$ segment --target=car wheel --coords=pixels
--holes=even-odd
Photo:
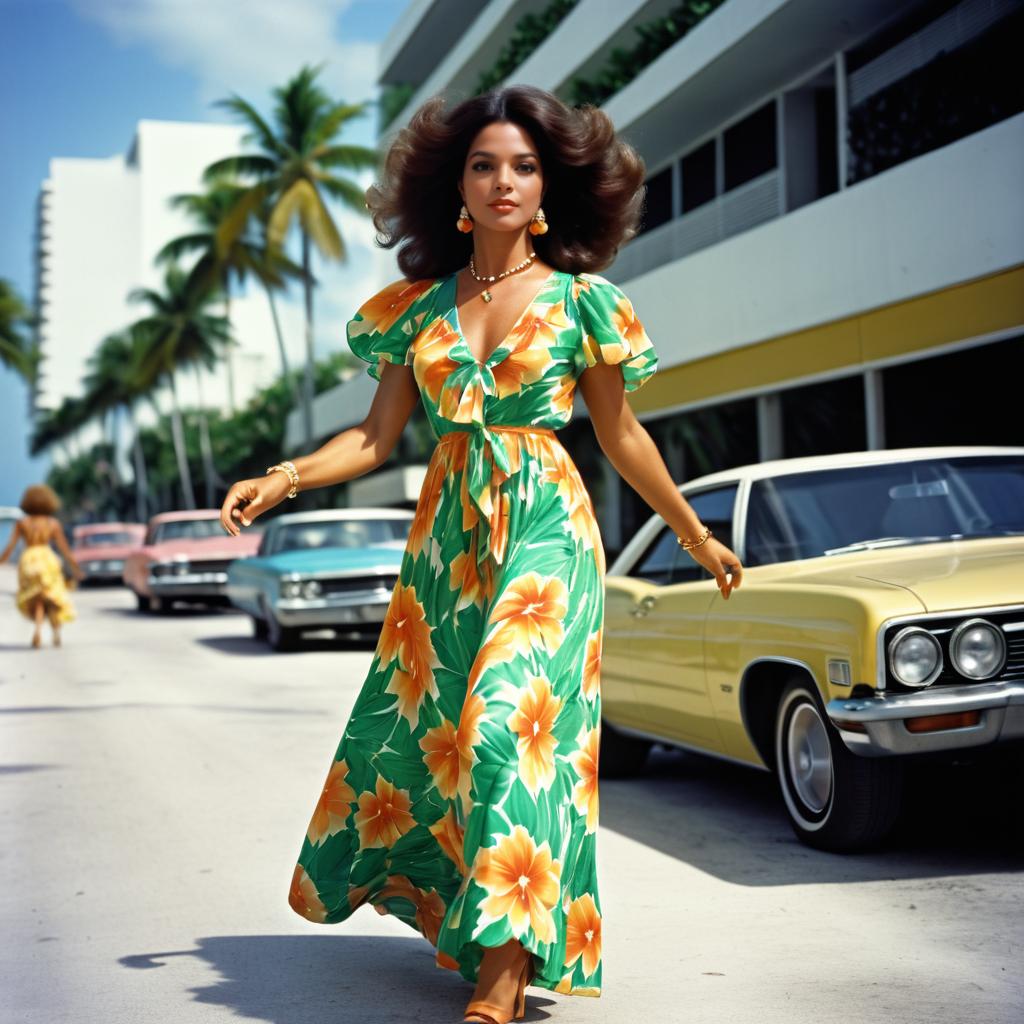
[[[253,637],[260,640],[266,640],[268,632],[267,622],[263,619],[254,615],[249,618],[251,618]]]
[[[136,593],[135,595],[137,604],[137,611],[148,611],[150,607],[150,598],[144,595]]]
[[[809,847],[836,852],[846,852],[870,847],[888,835],[900,814],[904,782],[904,764],[896,758],[859,756],[849,751],[818,698],[814,684],[800,677],[787,683],[777,709],[775,728],[776,774],[790,821],[797,837]]]
[[[646,762],[653,743],[647,740],[627,735],[611,726],[602,718],[598,761],[599,777],[612,778],[623,778],[632,776],[640,772]]]
[[[282,626],[272,612],[268,612],[266,623],[267,631],[266,639],[273,649],[280,652],[292,651],[297,648],[300,635],[299,629]]]

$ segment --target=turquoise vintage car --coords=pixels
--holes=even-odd
[[[386,508],[348,508],[282,514],[267,523],[256,555],[235,560],[228,568],[227,595],[231,604],[250,615],[255,636],[279,651],[296,649],[304,630],[325,629],[371,635],[378,633],[398,575],[413,516],[411,511]]]

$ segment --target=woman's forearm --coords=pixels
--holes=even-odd
[[[613,442],[599,442],[606,456],[620,475],[673,530],[679,536],[686,540],[698,540],[703,530],[703,524],[694,510],[680,493],[653,439],[641,424],[635,423],[630,430],[618,435]]]
[[[292,461],[299,475],[299,492],[344,482],[365,474],[381,465],[391,452],[382,439],[372,437],[364,423],[340,432],[311,454],[293,458]]]

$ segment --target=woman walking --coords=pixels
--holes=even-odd
[[[76,578],[80,580],[85,576],[73,556],[61,525],[55,516],[60,507],[59,497],[48,485],[41,484],[27,487],[19,504],[25,516],[15,522],[8,544],[0,555],[0,563],[6,562],[20,538],[25,546],[18,563],[18,586],[16,604],[20,612],[36,624],[31,647],[41,647],[41,630],[44,617],[50,621],[54,646],[61,646],[60,626],[76,617],[65,582],[61,561],[50,545],[55,543],[72,568]]]
[[[369,188],[366,200],[385,248],[403,243],[397,259],[405,276],[365,301],[346,326],[349,345],[379,383],[367,417],[314,452],[232,485],[221,508],[222,524],[231,535],[296,491],[349,481],[379,466],[394,448],[416,403],[422,401],[437,443],[428,465],[400,571],[370,668],[334,756],[299,852],[288,900],[309,921],[337,924],[366,902],[418,929],[436,948],[436,962],[476,984],[464,1021],[503,1024],[524,1014],[526,984],[572,995],[601,995],[601,914],[596,859],[605,557],[591,499],[554,431],[569,422],[578,383],[602,450],[627,482],[674,528],[690,555],[712,572],[724,596],[740,583],[741,569],[733,552],[710,536],[676,488],[654,444],[623,399],[656,372],[656,351],[623,291],[596,273],[634,233],[643,197],[644,164],[598,108],[573,109],[541,89],[515,85],[472,98],[445,112],[441,97],[424,104],[388,150],[383,184]]]

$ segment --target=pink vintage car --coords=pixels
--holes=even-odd
[[[142,547],[130,554],[125,563],[123,577],[125,583],[135,593],[139,610],[148,610],[159,613],[169,610],[176,600],[213,605],[228,605],[226,586],[228,564],[236,558],[252,556],[259,546],[263,531],[253,526],[235,537],[228,535],[221,524],[219,508],[159,513],[150,519]]]
[[[147,527],[142,523],[119,522],[104,522],[78,525],[72,529],[72,554],[86,576],[83,582],[121,583],[125,562],[128,556],[142,545]]]

